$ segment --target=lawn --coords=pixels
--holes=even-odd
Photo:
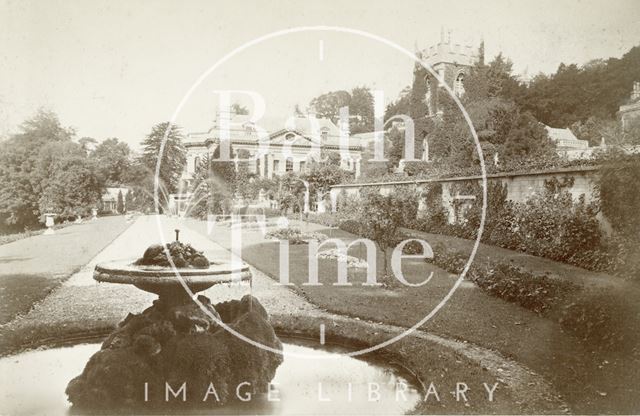
[[[123,217],[109,217],[79,224],[66,224],[58,229],[55,235],[33,235],[0,246],[0,325],[5,324],[17,316],[28,312],[35,304],[43,299],[63,282],[67,278],[97,254],[117,236],[129,226]]]
[[[0,277],[0,324],[5,324],[15,317],[16,315],[28,312],[33,304],[43,299],[55,288],[60,284],[61,279],[54,278],[47,276],[15,275],[5,275]]]
[[[568,400],[576,412],[603,412],[607,411],[632,412],[640,407],[640,399],[635,395],[640,365],[637,348],[623,354],[616,352],[594,352],[590,345],[565,332],[557,321],[488,295],[470,282],[464,281],[444,307],[421,328],[426,331],[469,342],[499,351],[545,376]],[[349,272],[350,286],[335,286],[337,266],[334,260],[319,259],[319,281],[323,286],[305,286],[308,280],[308,245],[290,245],[289,250],[289,275],[292,289],[313,303],[329,311],[363,319],[407,327],[413,326],[438,304],[455,282],[455,276],[420,260],[403,260],[403,272],[409,282],[420,282],[433,270],[434,278],[423,287],[408,287],[398,286],[387,288],[361,286],[365,279],[365,271]],[[264,240],[258,231],[248,230],[243,233],[243,259],[276,280],[279,276],[279,243]],[[353,235],[337,229],[319,229],[326,234],[349,243],[354,239]],[[212,238],[224,246],[229,246],[229,233],[222,229],[213,233]],[[353,247],[348,254],[364,258],[364,248]],[[377,269],[382,270],[382,256],[378,252]],[[491,253],[491,247],[484,247],[482,253]],[[204,232],[204,223],[194,225]]]

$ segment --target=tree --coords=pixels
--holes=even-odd
[[[312,99],[310,103],[310,107],[314,108],[318,116],[326,118],[337,124],[339,121],[340,115],[339,110],[343,107],[349,107],[350,125],[350,132],[353,134],[364,132],[372,131],[374,127],[373,96],[368,87],[363,86],[354,88],[350,92],[343,90],[326,93]]]
[[[98,143],[96,139],[89,137],[83,137],[78,140],[78,142],[86,153],[90,153],[91,149]]]
[[[277,199],[281,210],[284,214],[290,209],[300,212],[302,211],[304,204],[305,185],[295,173],[291,172],[279,177],[278,182],[278,188]]]
[[[330,119],[335,123],[339,122],[339,109],[342,107],[348,106],[351,98],[348,91],[341,90],[323,94],[310,100],[310,107],[313,108],[318,116]]]
[[[38,205],[39,213],[53,212],[63,217],[74,217],[78,215],[87,215],[100,199],[103,189],[97,176],[95,162],[87,157],[85,152],[80,145],[72,142],[54,142],[46,145],[41,149],[36,167],[36,174],[41,177]]]
[[[350,122],[350,133],[354,134],[373,131],[374,127],[374,101],[373,96],[369,88],[364,86],[352,88],[349,102]]]
[[[205,155],[195,169],[194,178],[191,190],[192,195],[190,215],[199,218],[206,218],[208,214],[227,214],[230,208],[235,186],[236,176],[235,165],[233,161],[228,161],[220,160],[220,149],[218,146],[211,155]],[[232,149],[230,153],[234,153]]]
[[[349,178],[353,177],[353,174],[344,170],[333,164],[321,163],[323,164],[314,164],[308,172],[301,176],[301,178],[309,183],[310,190],[310,198],[324,197],[329,191],[332,186],[342,183]]]
[[[385,279],[392,274],[389,273],[387,250],[396,245],[399,239],[398,230],[403,223],[405,200],[393,194],[387,195],[382,195],[376,191],[366,192],[363,198],[358,217],[362,227],[363,236],[375,242],[383,254]]]
[[[21,131],[0,144],[0,220],[6,228],[20,230],[38,225],[40,212],[39,197],[43,190],[41,182],[43,178],[35,171],[41,148],[49,143],[70,142],[74,134],[74,130],[62,126],[57,116],[51,111],[40,109],[33,117],[25,121],[20,127]]]
[[[634,81],[640,80],[640,47],[636,46],[631,49],[620,59],[614,58],[592,61],[580,67],[574,64],[561,64],[554,75],[539,75],[534,78],[519,104],[526,110],[531,111],[536,118],[546,124],[556,127],[567,127],[579,121],[585,122],[591,117],[607,120],[614,120],[619,106],[627,101]]]
[[[179,127],[168,122],[164,122],[158,124],[153,127],[150,133],[142,143],[144,149],[141,159],[143,165],[155,176],[158,162],[160,162],[159,178],[167,193],[171,193],[176,191],[186,162],[186,150],[182,144],[183,136]]]
[[[120,214],[124,214],[125,212],[125,205],[123,195],[121,190],[119,190],[117,196],[117,203],[116,208],[118,213]]]
[[[120,186],[126,183],[128,172],[131,167],[131,152],[129,146],[125,143],[120,141],[116,138],[110,138],[101,142],[90,155],[96,162],[99,178],[108,186]]]
[[[129,211],[133,210],[137,208],[135,205],[134,198],[134,193],[132,189],[129,189],[125,196],[124,203],[125,210]]]

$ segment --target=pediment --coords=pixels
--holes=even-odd
[[[320,144],[311,138],[295,130],[290,130],[284,129],[272,134],[269,139],[269,143],[282,145],[286,144],[300,146],[311,146],[315,143],[316,144]]]

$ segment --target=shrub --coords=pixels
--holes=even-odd
[[[409,242],[403,247],[403,254],[408,255],[414,255],[421,254],[423,253],[423,249],[422,245],[417,241],[413,240]],[[403,234],[400,239],[396,245],[405,240],[411,238],[411,237],[404,235]]]
[[[338,227],[339,223],[339,220],[335,214],[327,213],[309,213],[307,217],[307,221],[311,222],[329,227]],[[296,215],[294,219],[299,219]]]
[[[567,294],[576,289],[577,285],[566,281],[545,276],[539,276],[514,266],[499,262],[492,267],[484,267],[472,266],[469,272],[470,279],[482,289],[491,295],[516,304],[538,313],[544,312],[566,297]]]
[[[482,238],[482,242],[574,265],[591,270],[612,270],[617,253],[626,249],[617,242],[611,241],[602,231],[597,216],[600,209],[597,201],[587,203],[582,195],[576,202],[566,188],[571,185],[571,180],[552,179],[545,182],[545,191],[522,203],[507,201],[506,187],[498,183],[490,184],[487,191],[487,210]],[[476,239],[481,217],[481,204],[475,204],[466,212],[464,220],[454,224],[447,224],[446,215],[441,206],[429,207],[427,213],[419,220],[414,221],[411,225],[421,231],[455,236],[461,238]],[[480,185],[475,184],[461,184],[451,191],[475,195],[478,201],[482,198]],[[427,190],[430,200],[441,201],[441,190],[434,187]]]
[[[308,240],[316,240],[320,242],[326,240],[327,236],[321,233],[313,232],[303,232],[297,228],[279,228],[281,229],[272,230],[266,234],[265,238],[269,239],[284,240],[288,240],[290,244],[308,244]]]
[[[576,284],[547,276],[536,275],[518,267],[509,264],[496,262],[481,264],[475,261],[470,267],[466,275],[467,279],[474,282],[478,287],[491,295],[509,302],[514,303],[537,313],[543,313],[560,301],[566,298],[568,294],[579,288]],[[434,260],[426,259],[425,261],[430,262],[452,273],[461,273],[469,258],[459,253],[447,250],[441,243],[434,247]]]
[[[344,220],[346,221],[341,221],[339,224],[339,228],[342,230],[352,234],[360,236],[362,233],[363,226],[359,221],[355,220]]]

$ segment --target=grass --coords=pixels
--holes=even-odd
[[[601,278],[592,272],[580,279],[588,289],[567,298],[565,303],[557,305],[556,309],[544,315],[533,312],[489,295],[470,282],[464,281],[446,304],[422,329],[452,338],[463,340],[495,350],[531,368],[551,381],[573,406],[575,412],[612,412],[635,413],[640,407],[640,394],[636,394],[639,383],[640,355],[637,347],[624,351],[601,351],[586,339],[574,335],[565,329],[584,322],[584,315],[589,313],[592,294],[604,291]],[[442,300],[454,283],[456,276],[421,260],[404,260],[403,271],[409,282],[418,283],[432,271],[435,275],[426,286],[415,288],[397,286],[390,288],[373,288],[360,285],[365,281],[365,271],[350,272],[348,277],[353,286],[335,286],[337,266],[335,260],[319,259],[319,281],[323,286],[304,286],[308,279],[308,245],[289,245],[289,278],[293,284],[292,289],[323,309],[348,316],[406,327],[413,326]],[[265,242],[256,231],[247,231],[243,236],[243,259],[277,280],[280,275],[278,242]],[[557,271],[556,276],[578,277],[581,270],[573,267],[557,266],[543,258],[545,269],[551,268]],[[483,246],[475,261],[500,259],[491,246]],[[341,230],[320,229],[324,233],[347,242],[352,241],[354,236]],[[530,256],[516,258],[514,264],[525,268],[529,262],[537,267],[540,262]],[[625,326],[626,335],[634,338],[630,332],[639,318],[627,315],[631,319]],[[222,245],[228,245],[228,236],[223,232],[211,236]],[[364,248],[353,247],[348,254],[362,258],[366,257]],[[378,252],[377,267],[380,274],[382,269],[382,256]],[[457,248],[463,252],[471,249],[471,245],[462,244]],[[637,291],[628,291],[630,297]],[[606,319],[597,326],[606,325]],[[625,295],[617,291],[616,297]],[[616,303],[612,298],[607,304]]]
[[[8,244],[9,243],[26,238],[36,235],[40,234],[45,230],[31,230],[27,231],[16,233],[0,235],[0,245]]]
[[[0,235],[0,246],[6,244],[41,234],[47,229],[43,226],[41,229],[31,230],[15,233]],[[58,230],[74,224],[74,222],[66,222],[54,225],[54,230]]]
[[[8,275],[0,276],[0,324],[5,324],[20,314],[28,312],[35,303],[43,299],[54,289],[61,283],[62,279],[53,278],[46,276],[20,275]]]

